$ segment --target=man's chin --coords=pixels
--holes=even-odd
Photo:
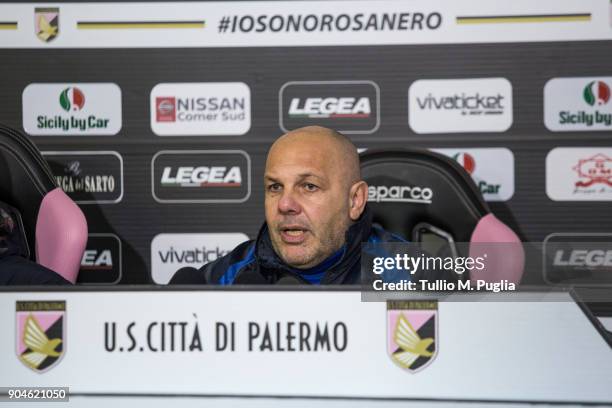
[[[313,262],[312,256],[309,256],[309,254],[302,253],[295,251],[287,250],[283,250],[281,258],[283,262],[292,267],[299,269],[306,269],[316,265]]]

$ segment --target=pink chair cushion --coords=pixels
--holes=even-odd
[[[499,220],[493,214],[489,214],[480,219],[472,234],[470,242],[470,257],[476,257],[483,256],[486,252],[485,268],[480,271],[474,269],[470,273],[470,280],[474,281],[478,279],[488,282],[499,282],[504,279],[516,284],[520,282],[524,271],[525,255],[524,249],[518,237],[512,230]]]
[[[82,256],[86,247],[88,230],[86,220],[81,210],[59,187],[44,195],[38,214],[36,226],[36,258],[38,263],[56,272],[70,282],[75,283],[79,272]]]

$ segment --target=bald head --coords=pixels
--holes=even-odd
[[[297,268],[310,268],[317,265],[343,246],[345,242],[345,233],[351,224],[359,219],[365,207],[367,199],[367,184],[361,180],[358,154],[355,147],[348,138],[333,130],[317,126],[310,126],[294,130],[282,136],[273,144],[268,153],[264,178],[266,220],[271,241],[275,251],[285,263]]]
[[[291,131],[278,138],[271,147],[268,153],[268,161],[277,154],[285,154],[289,150],[297,150],[311,153],[320,157],[321,161],[327,164],[331,171],[339,175],[344,182],[349,186],[361,180],[360,165],[359,156],[356,148],[349,138],[338,132],[332,129],[319,126],[309,126],[296,129]]]

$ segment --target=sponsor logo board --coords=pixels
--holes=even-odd
[[[470,175],[479,189],[486,201],[507,201],[513,196],[515,187],[514,184],[514,155],[508,148],[469,148],[465,149],[447,148],[433,148],[432,151],[440,153],[452,158],[458,162]]]
[[[123,196],[123,159],[119,153],[112,151],[51,151],[42,153],[50,167],[57,183],[69,197],[79,204],[93,204],[116,203],[120,202]]]
[[[284,132],[304,126],[317,125],[328,127],[347,134],[366,134],[375,132],[380,124],[380,91],[378,85],[370,81],[306,81],[302,82],[288,82],[281,87],[279,94],[279,109],[280,127]]]
[[[612,285],[612,233],[553,233],[546,237],[543,243],[543,270],[545,282],[555,285],[607,286]]]
[[[121,89],[114,83],[94,83],[50,84],[34,83],[29,85],[24,89],[22,97],[23,115],[23,127],[28,134],[37,135],[63,136],[68,135],[116,135],[122,127],[122,106]]]
[[[198,203],[220,203],[243,202],[249,199],[251,188],[251,163],[249,155],[245,151],[235,150],[202,150],[200,151],[160,151],[153,158],[151,163],[152,181],[152,193],[155,200],[162,203],[177,203],[181,202]]]
[[[90,233],[88,237],[87,245],[82,257],[80,270],[77,281],[78,284],[116,284],[121,280],[122,274],[122,255],[121,240],[117,235],[110,233]]]
[[[479,79],[456,79],[418,80],[412,83],[408,91],[408,116],[409,124],[414,132],[423,134],[434,133],[487,132],[506,132],[513,123],[513,108],[512,85],[506,78],[481,78]]]
[[[554,78],[548,81],[544,88],[544,121],[547,128],[552,131],[603,131],[612,129],[612,105],[610,101],[612,81],[612,77],[577,77],[575,78]]]
[[[249,239],[245,233],[163,233],[154,237],[151,244],[151,269],[153,281],[159,284],[167,284],[178,269],[188,266],[198,268],[227,254],[239,244]]]
[[[546,192],[550,199],[557,201],[612,201],[612,147],[560,147],[550,151],[546,158]]]
[[[242,135],[248,132],[251,126],[251,95],[249,86],[241,82],[213,82],[209,83],[160,83],[153,88],[150,95],[150,115],[151,127],[154,133],[160,136],[196,136],[219,135]]]

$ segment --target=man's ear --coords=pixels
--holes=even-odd
[[[367,200],[368,192],[368,188],[367,183],[363,181],[359,181],[351,186],[349,196],[349,216],[352,221],[356,221],[361,215],[364,210]]]

